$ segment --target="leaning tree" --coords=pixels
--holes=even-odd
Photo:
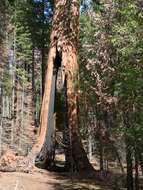
[[[45,89],[43,97],[41,112],[40,125],[40,133],[38,143],[40,150],[36,160],[43,167],[50,166],[53,158],[54,144],[54,119],[55,115],[54,113],[55,91],[56,82],[58,69],[61,67],[62,69],[62,77],[66,86],[67,108],[67,124],[70,132],[71,146],[70,145],[71,151],[72,159],[75,166],[76,170],[80,171],[91,170],[92,167],[88,160],[87,155],[84,150],[79,133],[78,110],[77,100],[78,98],[78,70],[79,72],[78,63],[78,59],[77,55],[79,34],[79,20],[80,4],[80,0],[55,0],[55,7],[53,19],[53,27],[50,40],[51,40],[49,52],[47,65],[47,69],[45,81]]]

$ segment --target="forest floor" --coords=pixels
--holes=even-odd
[[[13,152],[8,151],[8,152],[3,155],[0,160],[1,165],[0,170],[0,190],[110,190],[112,189],[117,190],[119,186],[118,184],[121,180],[118,179],[122,179],[120,175],[116,176],[116,174],[114,177],[113,173],[109,174],[108,176],[103,173],[98,172],[98,164],[96,163],[94,167],[96,172],[91,173],[85,171],[84,174],[80,175],[76,173],[70,173],[72,172],[67,173],[61,172],[62,166],[63,168],[64,158],[62,154],[60,154],[56,155],[56,166],[58,166],[59,170],[59,172],[52,172],[35,167],[33,164],[31,165],[33,158],[33,154],[31,155],[32,157],[25,157],[15,156]]]
[[[110,190],[109,188],[96,182],[96,180],[79,179],[75,178],[72,179],[65,174],[58,174],[53,172],[49,172],[45,170],[37,169],[36,169],[30,173],[12,172],[0,172],[0,190],[73,190]]]

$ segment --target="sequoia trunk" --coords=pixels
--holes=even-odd
[[[50,111],[50,94],[52,87],[52,82],[53,68],[57,68],[59,65],[58,57],[59,55],[61,60],[60,62],[63,72],[64,77],[62,77],[66,80],[67,88],[67,107],[68,115],[67,113],[68,121],[68,126],[70,130],[71,136],[71,149],[73,160],[76,170],[80,171],[84,171],[88,169],[93,169],[89,162],[86,154],[82,145],[81,139],[79,134],[78,123],[78,112],[77,105],[78,87],[77,89],[78,83],[78,73],[77,52],[79,32],[79,16],[80,0],[55,0],[55,10],[53,20],[53,30],[51,36],[51,44],[48,62],[48,66],[47,75],[45,81],[45,88],[42,105],[41,112],[40,134],[39,141],[40,148],[44,149],[42,155],[45,165],[50,165],[45,163],[50,161],[44,158],[48,158],[49,150],[45,149],[45,142],[49,142],[49,135],[48,135],[50,124],[48,119]]]

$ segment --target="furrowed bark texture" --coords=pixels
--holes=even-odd
[[[79,67],[78,69],[77,55],[79,32],[79,16],[80,0],[55,0],[55,10],[53,20],[53,28],[51,36],[51,46],[49,51],[48,66],[45,82],[45,88],[42,105],[41,114],[40,132],[39,143],[39,147],[43,149],[42,147],[44,142],[48,141],[49,136],[48,133],[50,131],[48,122],[50,106],[50,94],[52,86],[52,81],[53,69],[56,64],[55,62],[57,54],[57,50],[61,52],[62,60],[62,66],[65,71],[65,76],[67,87],[67,94],[68,126],[70,130],[71,134],[71,150],[74,164],[77,170],[82,172],[88,169],[92,169],[82,145],[81,139],[79,134],[78,123],[78,115],[77,102],[78,90],[77,85],[78,87],[78,73]],[[47,162],[49,162],[48,156],[49,152],[45,150],[43,156],[48,159],[44,159],[45,164],[43,165],[48,165]]]

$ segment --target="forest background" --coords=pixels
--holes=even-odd
[[[79,80],[78,84],[79,112],[80,130],[84,146],[91,162],[96,158],[100,171],[109,171],[116,167],[120,168],[121,172],[127,172],[127,183],[128,189],[132,189],[134,181],[136,190],[139,189],[139,177],[141,170],[143,174],[143,95],[143,3],[139,0],[93,0],[88,2],[83,0],[80,10],[80,31],[79,54],[78,58],[79,64]],[[53,1],[47,0],[36,1],[32,0],[17,0],[13,1],[1,0],[0,9],[0,113],[0,156],[8,149],[12,149],[22,155],[27,155],[35,142],[39,124],[40,110],[44,88],[46,65],[47,57],[50,41],[50,34],[52,26],[52,19],[54,7]],[[114,168],[110,166],[114,163]],[[133,176],[135,172],[135,181]]]

